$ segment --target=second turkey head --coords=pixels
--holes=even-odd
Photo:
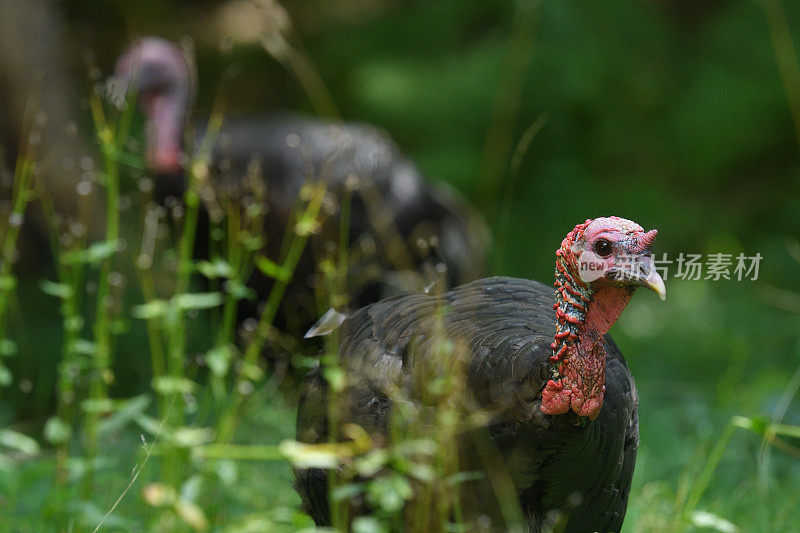
[[[664,283],[652,264],[651,249],[657,230],[646,231],[633,221],[617,217],[602,217],[579,224],[569,233],[556,253],[556,330],[551,360],[554,376],[543,389],[541,410],[547,414],[555,415],[573,411],[581,416],[593,419],[600,415],[605,388],[605,359],[604,336],[620,315],[637,287],[643,286],[655,291],[663,300],[666,293]]]
[[[175,44],[157,37],[144,37],[134,42],[118,59],[115,65],[114,85],[117,91],[131,92],[135,94],[139,105],[146,118],[146,159],[148,167],[158,175],[181,179],[183,164],[183,135],[187,113],[194,93],[194,74],[193,63],[185,52]],[[181,182],[175,187],[183,187]]]

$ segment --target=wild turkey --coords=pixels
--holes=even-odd
[[[397,146],[383,131],[367,125],[320,120],[286,113],[269,116],[226,117],[212,154],[212,174],[215,188],[234,189],[239,195],[247,173],[257,171],[266,192],[266,256],[275,259],[299,192],[305,183],[327,180],[329,206],[335,212],[348,188],[355,188],[350,211],[349,243],[354,245],[348,287],[356,308],[384,296],[414,290],[434,280],[436,269],[446,270],[446,281],[451,285],[477,278],[482,273],[488,234],[479,216],[449,187],[428,183],[413,162],[401,154]],[[116,62],[114,83],[117,93],[133,88],[146,118],[146,162],[156,176],[156,199],[170,195],[180,197],[185,189],[183,134],[195,88],[194,64],[178,46],[160,38],[148,37],[136,41]],[[283,305],[306,317],[299,322],[305,329],[316,314],[316,304],[310,289],[319,257],[306,253],[297,269]],[[318,251],[339,238],[340,218],[334,214],[325,219],[312,247]],[[257,274],[249,282],[262,300],[273,282]],[[428,277],[414,276],[423,266],[428,269]],[[193,138],[201,140],[204,128],[197,128]]]
[[[426,380],[460,368],[463,391],[459,409],[470,415],[480,410],[491,416],[484,426],[514,484],[520,506],[531,532],[555,526],[566,531],[618,531],[625,515],[638,444],[637,391],[621,351],[607,334],[638,286],[645,286],[665,298],[665,284],[652,265],[651,248],[657,230],[646,232],[632,220],[604,216],[578,225],[566,236],[556,253],[555,290],[537,281],[499,277],[480,279],[438,295],[418,294],[387,299],[358,310],[338,327],[338,361],[346,376],[346,387],[339,395],[337,428],[353,421],[370,433],[374,442],[391,441],[387,431],[395,399],[424,405]],[[297,424],[297,439],[307,443],[326,442],[329,436],[327,388],[321,368],[309,373],[300,403]],[[296,470],[297,486],[306,508],[318,525],[330,524],[327,471],[313,468]],[[480,524],[492,519],[490,530],[503,529],[489,482],[485,477],[464,489],[472,495],[466,508]],[[459,438],[463,470],[485,470],[466,431]],[[442,331],[455,351],[455,366],[440,360]]]

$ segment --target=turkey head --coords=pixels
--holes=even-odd
[[[599,415],[605,390],[605,352],[603,336],[616,321],[629,301],[636,287],[643,286],[653,290],[664,300],[666,292],[663,280],[654,267],[651,256],[651,247],[657,233],[656,229],[646,232],[641,226],[629,220],[617,217],[602,217],[579,224],[567,236],[556,253],[556,308],[557,325],[551,360],[553,379],[549,380],[542,394],[542,412],[553,415],[562,414],[572,410],[580,416],[594,419]]]

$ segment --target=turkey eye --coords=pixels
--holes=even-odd
[[[610,242],[606,240],[602,239],[595,243],[594,248],[595,252],[604,257],[609,255],[612,250],[612,246]]]

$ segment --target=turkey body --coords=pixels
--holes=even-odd
[[[208,258],[212,249],[209,238],[225,232],[212,232],[211,221],[221,223],[226,212],[245,207],[242,213],[260,212],[263,217],[263,249],[256,252],[280,263],[285,256],[284,236],[296,232],[292,216],[305,185],[324,183],[326,192],[320,219],[305,222],[304,231],[315,230],[287,288],[282,304],[286,321],[296,315],[291,333],[303,332],[318,317],[319,306],[361,306],[391,294],[414,292],[438,280],[453,285],[474,279],[482,273],[488,246],[488,233],[480,217],[450,188],[428,182],[411,160],[403,155],[387,133],[368,125],[310,118],[286,113],[270,115],[223,116],[221,130],[205,139],[204,128],[187,128],[196,86],[196,66],[192,57],[174,43],[152,36],[135,40],[116,61],[114,78],[110,82],[110,96],[121,105],[132,90],[145,117],[145,160],[155,177],[155,198],[164,202],[169,195],[181,199],[186,189],[186,166],[198,146],[211,147],[208,178],[200,181],[200,194],[208,210],[198,226],[196,258]],[[347,266],[346,280],[337,279],[337,300],[330,303],[315,289],[328,287],[318,278],[319,264]],[[268,297],[274,281],[258,272],[247,282],[259,302]],[[338,247],[347,247],[347,261],[339,261]],[[247,314],[256,314],[254,305]]]
[[[350,379],[343,395],[342,423],[354,422],[372,434],[386,434],[392,409],[391,390],[401,389],[411,402],[420,397],[417,376],[422,368],[435,375],[448,370],[440,367],[435,331],[443,330],[455,346],[463,380],[465,411],[484,410],[492,415],[485,429],[514,485],[520,505],[531,531],[541,531],[557,522],[564,531],[619,531],[624,518],[638,444],[637,392],[622,354],[609,336],[605,336],[606,362],[606,392],[603,406],[596,420],[581,419],[572,413],[555,416],[544,415],[540,410],[542,390],[550,377],[550,361],[555,320],[553,287],[529,280],[499,277],[477,280],[439,295],[417,294],[389,299],[364,307],[345,320],[339,330],[339,361]],[[325,442],[330,429],[325,415],[327,387],[319,369],[308,376],[298,413],[297,428],[298,441]],[[305,506],[317,524],[330,524],[327,494],[327,472],[317,469],[296,470],[298,488]],[[462,487],[462,494],[472,493],[467,507],[475,518],[481,515],[491,518],[491,530],[504,530],[502,518],[497,516],[497,502],[484,479]],[[465,433],[461,445],[462,471],[481,470],[480,452]]]
[[[488,233],[480,217],[449,187],[428,183],[415,164],[401,153],[397,146],[381,129],[362,124],[327,121],[285,113],[275,115],[226,118],[212,152],[211,169],[214,185],[234,197],[243,195],[247,174],[255,176],[263,189],[265,208],[265,256],[278,261],[285,232],[290,231],[291,214],[303,186],[324,181],[327,191],[327,213],[323,214],[318,234],[313,237],[297,268],[282,305],[299,314],[295,332],[308,327],[318,312],[313,287],[319,283],[315,278],[319,261],[339,244],[342,202],[346,195],[350,197],[348,244],[351,248],[347,287],[352,307],[359,307],[390,295],[419,291],[438,274],[450,286],[476,278],[482,273],[488,245]],[[182,195],[184,187],[183,175],[161,175],[156,180],[158,197]],[[256,272],[248,283],[262,301],[274,283],[271,279]],[[209,251],[201,244],[207,242],[208,220],[200,224],[197,255],[205,258]],[[198,131],[195,138],[201,139],[204,132]]]

